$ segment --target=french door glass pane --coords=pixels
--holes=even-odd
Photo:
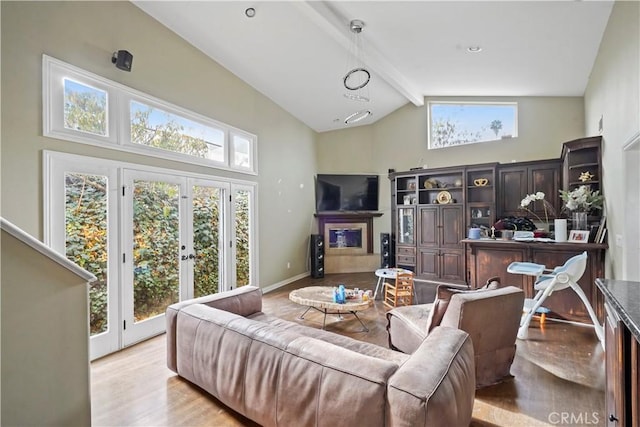
[[[250,223],[249,219],[250,207],[250,192],[245,190],[239,190],[235,192],[235,227],[236,257],[235,261],[236,267],[236,287],[244,286],[250,283]]]
[[[219,289],[220,271],[220,245],[221,209],[220,205],[221,199],[221,189],[213,187],[201,186],[194,186],[192,190],[193,210],[193,246],[195,254],[194,267],[194,296],[197,297],[217,293]]]
[[[180,186],[176,184],[139,180],[134,180],[133,200],[133,258],[134,320],[138,322],[164,313],[167,306],[179,300],[180,267],[179,255],[180,223],[179,212]]]
[[[98,280],[91,284],[89,289],[90,305],[90,330],[92,336],[108,331],[108,315],[107,256],[108,252],[107,239],[108,235],[107,222],[107,177],[103,176],[74,173],[65,173],[65,249],[67,258],[96,276]]]

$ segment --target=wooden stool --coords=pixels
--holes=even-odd
[[[414,287],[413,273],[401,272],[397,272],[396,277],[395,284],[391,284],[385,281],[385,289],[383,302],[385,306],[392,308],[401,305],[412,305],[413,301],[413,285]]]

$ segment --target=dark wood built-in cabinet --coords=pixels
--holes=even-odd
[[[392,189],[395,212],[396,265],[416,272],[417,277],[426,280],[441,280],[460,284],[465,283],[465,269],[464,248],[461,242],[465,235],[465,226],[464,203],[466,196],[465,170],[461,168],[443,168],[441,169],[422,170],[418,173],[410,172],[398,174],[394,179],[395,185]]]
[[[528,216],[527,212],[518,208],[522,200],[526,195],[543,191],[546,200],[550,203],[554,211],[559,213],[561,206],[561,200],[559,195],[561,162],[557,160],[542,161],[519,163],[514,163],[507,166],[500,166],[498,172],[499,179],[498,188],[498,217],[515,216]],[[534,202],[529,208],[539,217],[544,220],[546,216],[542,202]],[[547,212],[549,219],[556,217]]]
[[[511,262],[526,261],[543,264],[550,268],[561,265],[572,256],[587,250],[589,265],[580,283],[600,319],[604,317],[603,301],[593,286],[595,277],[604,277],[604,254],[607,244],[543,243],[502,242],[478,240],[465,246],[464,240],[470,227],[481,227],[488,231],[499,219],[509,216],[527,216],[536,222],[546,217],[542,203],[536,202],[529,207],[539,218],[518,208],[526,195],[541,191],[559,217],[566,217],[567,213],[561,212],[562,202],[559,190],[573,189],[582,184],[591,185],[594,190],[601,189],[600,137],[591,137],[563,143],[561,158],[508,164],[491,163],[432,169],[420,169],[391,173],[392,215],[396,265],[414,271],[418,280],[462,284],[472,287],[483,285],[488,278],[498,276],[506,283],[521,287],[529,298],[533,297],[533,277],[507,274],[506,269]],[[574,292],[555,292],[544,304],[553,311],[551,316],[590,323],[590,319],[584,306]],[[588,171],[592,179],[582,182],[579,177]],[[550,225],[555,217],[552,212],[547,212]],[[598,218],[590,217],[593,223]]]

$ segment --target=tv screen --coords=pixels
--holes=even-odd
[[[318,174],[316,180],[316,208],[317,212],[337,211],[378,211],[378,175],[342,175]]]

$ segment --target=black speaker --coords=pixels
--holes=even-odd
[[[112,59],[112,63],[114,63],[118,69],[130,72],[132,67],[133,55],[129,52],[125,50],[119,50],[113,54]]]
[[[394,267],[394,253],[393,246],[390,233],[380,233],[380,250],[381,268],[387,268]]]
[[[316,278],[324,278],[324,243],[323,236],[318,234],[312,234],[310,237],[310,247],[311,269],[311,277]]]

